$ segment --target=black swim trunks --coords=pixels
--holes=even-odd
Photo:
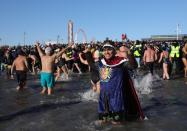
[[[25,84],[25,82],[27,78],[27,76],[26,71],[16,70],[16,74],[18,85],[22,85],[24,82]]]
[[[146,62],[146,66],[148,67],[150,72],[152,73],[150,74],[153,74],[154,66],[154,62]]]

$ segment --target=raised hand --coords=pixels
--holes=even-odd
[[[39,46],[40,45],[39,41],[36,41],[35,46]]]

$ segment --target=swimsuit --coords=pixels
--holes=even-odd
[[[16,75],[18,84],[20,85],[24,83],[25,83],[25,82],[27,78],[27,76],[26,71],[18,70],[16,70]]]
[[[41,83],[42,87],[46,87],[50,88],[54,87],[55,81],[55,79],[53,73],[41,72]]]

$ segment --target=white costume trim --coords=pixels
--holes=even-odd
[[[108,65],[105,60],[104,58],[102,59],[101,60],[102,64],[109,67],[115,67],[123,63],[124,62],[128,61],[128,59],[125,59],[125,58],[118,63],[119,64],[112,65]]]

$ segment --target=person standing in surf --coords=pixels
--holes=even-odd
[[[36,47],[39,53],[39,55],[41,59],[42,66],[41,75],[41,84],[43,88],[42,92],[40,93],[43,94],[46,92],[46,88],[49,96],[50,95],[52,94],[52,90],[54,86],[55,83],[54,70],[55,59],[61,56],[65,50],[71,46],[70,44],[67,48],[60,49],[62,50],[60,51],[56,54],[55,52],[53,55],[52,48],[50,47],[45,48],[45,52],[44,54],[40,47],[38,41],[36,44]]]
[[[159,62],[163,61],[163,80],[167,79],[167,80],[171,79],[169,77],[169,72],[168,74],[169,70],[169,66],[170,62],[169,53],[166,48],[163,48],[163,50],[160,55],[160,58],[158,62],[161,63]]]
[[[131,79],[126,68],[123,63],[127,61],[127,59],[117,56],[115,56],[116,52],[114,46],[107,42],[103,47],[103,57],[104,58],[99,61],[99,68],[100,86],[100,90],[98,106],[99,120],[100,123],[104,123],[109,121],[113,124],[121,124],[122,121],[130,116],[132,116],[136,119],[141,118],[139,119],[144,119],[144,115],[141,108],[138,98]]]
[[[157,59],[157,55],[152,46],[150,45],[145,46],[148,48],[145,50],[143,58],[144,64],[145,65],[149,68],[149,70],[153,76],[154,64],[154,63]]]
[[[81,62],[84,64],[89,66],[90,68],[90,77],[93,91],[95,91],[99,93],[100,90],[99,77],[98,65],[99,57],[97,62],[97,59],[95,62],[94,55],[95,49],[92,53],[91,50],[91,48],[87,48],[81,53],[79,53],[79,57]],[[84,54],[86,59],[83,59],[83,52]]]
[[[27,75],[28,65],[26,57],[24,53],[21,48],[17,50],[18,57],[14,60],[11,68],[11,76],[12,80],[14,78],[13,73],[15,68],[15,70],[17,79],[18,85],[16,89],[19,91],[20,90],[24,88],[26,84]]]

